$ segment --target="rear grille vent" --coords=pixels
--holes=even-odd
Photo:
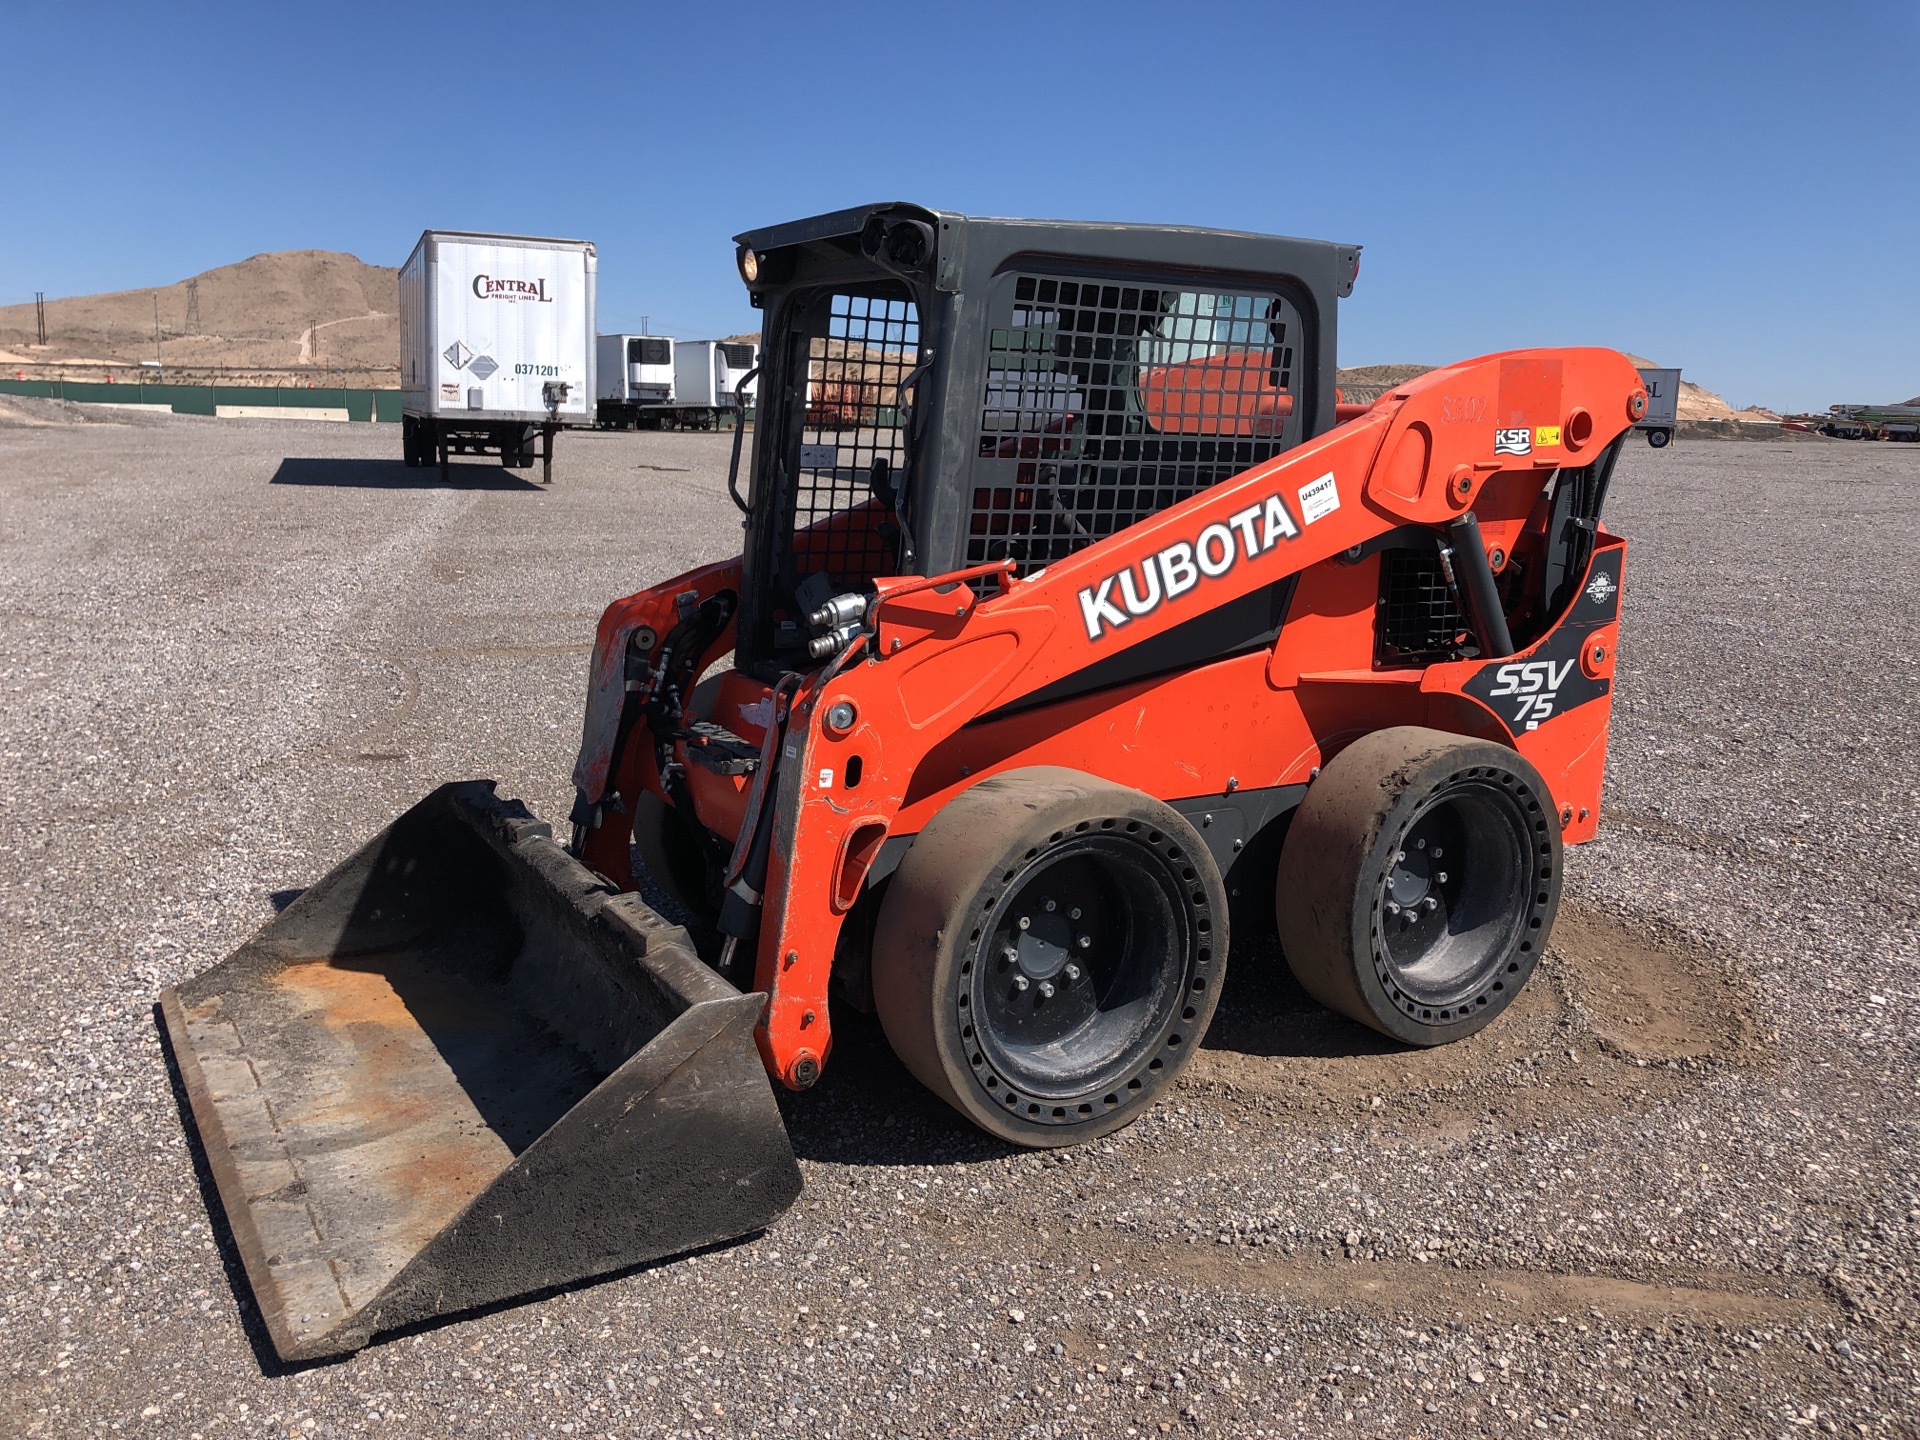
[[[1376,664],[1385,667],[1424,665],[1463,658],[1471,649],[1469,628],[1455,590],[1444,574],[1436,548],[1392,549],[1381,554],[1381,574],[1376,633]]]

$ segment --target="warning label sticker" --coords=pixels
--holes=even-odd
[[[1561,444],[1561,426],[1540,426],[1534,428],[1534,445],[1539,448],[1556,447]]]

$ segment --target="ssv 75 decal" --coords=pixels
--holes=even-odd
[[[1531,730],[1552,716],[1558,692],[1576,663],[1572,658],[1557,661],[1543,660],[1499,665],[1495,671],[1495,683],[1487,692],[1488,698],[1518,697],[1518,706],[1511,713],[1510,728]]]
[[[1579,657],[1592,635],[1618,620],[1621,552],[1610,548],[1594,555],[1584,587],[1572,594],[1567,611],[1551,634],[1529,656],[1494,659],[1477,668],[1464,687],[1466,693],[1487,704],[1516,738],[1579,706],[1609,693],[1611,680],[1582,670]]]
[[[1191,541],[1180,541],[1077,592],[1088,639],[1094,641],[1192,590],[1204,578],[1221,578],[1239,565],[1299,536],[1302,530],[1282,493],[1275,493],[1260,502],[1203,527]],[[1295,494],[1308,525],[1339,508],[1338,491],[1332,471],[1301,487]]]

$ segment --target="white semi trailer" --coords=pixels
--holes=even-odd
[[[758,364],[758,346],[744,342],[675,340],[660,336],[602,335],[598,338],[598,423],[605,428],[665,428],[712,429],[737,410],[741,383],[745,382],[746,405],[753,405],[754,383],[749,379]]]
[[[742,417],[734,413],[741,403],[740,386],[745,382],[744,405],[752,408],[756,383],[748,378],[758,367],[758,347],[748,342],[696,341],[680,343],[676,350],[676,407],[682,411],[682,424],[691,422],[696,428],[713,428],[724,415],[733,415],[736,422]]]
[[[675,403],[675,341],[667,336],[604,334],[597,337],[597,374],[596,421],[602,428],[637,428],[643,424],[657,428],[660,414]]]
[[[438,465],[445,480],[451,455],[496,453],[505,467],[526,468],[541,458],[544,482],[551,482],[553,436],[562,428],[592,425],[594,418],[597,254],[589,241],[430,230],[423,233],[400,273],[403,455],[408,466]]]

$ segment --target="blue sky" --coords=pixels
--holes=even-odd
[[[1798,408],[1920,394],[1920,71],[1920,6],[1913,4],[1227,4],[978,4],[488,5],[8,6],[0,31],[10,57],[0,158],[0,303],[169,282],[265,250],[325,247],[396,265],[425,226],[581,235],[600,246],[602,326],[694,335],[758,328],[734,275],[730,236],[746,227],[896,197],[963,212],[1220,225],[1364,244],[1363,274],[1341,317],[1341,363],[1440,362],[1524,344],[1607,343],[1677,365],[1734,402]]]

